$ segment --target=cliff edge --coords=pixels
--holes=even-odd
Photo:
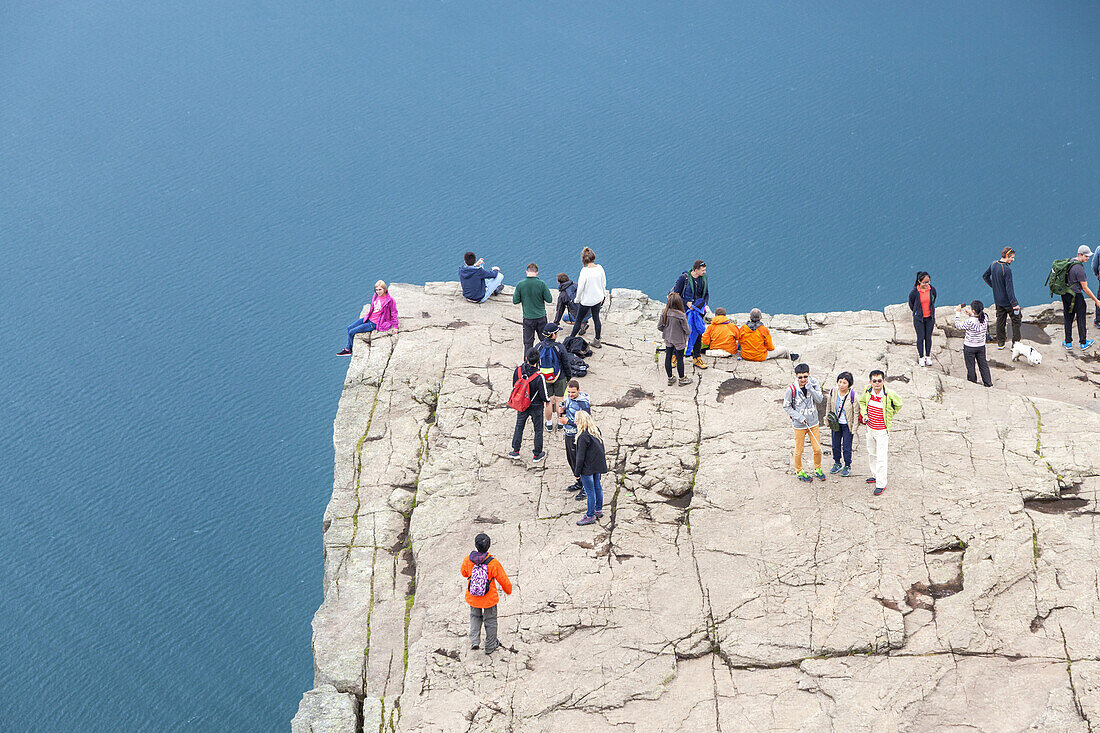
[[[392,286],[403,328],[356,342],[335,421],[335,481],[323,522],[324,600],[313,621],[314,689],[304,695],[291,731],[539,731],[942,730],[946,729],[1100,731],[1100,504],[1100,367],[1096,353],[1064,352],[1057,306],[1025,308],[1025,337],[1044,354],[1041,366],[1011,361],[1009,350],[989,349],[994,389],[965,382],[961,335],[950,327],[950,309],[939,308],[931,367],[918,367],[909,309],[765,316],[777,344],[798,353],[826,388],[841,370],[853,372],[862,391],[870,368],[881,367],[905,402],[891,434],[889,490],[872,498],[862,432],[856,435],[852,477],[802,484],[791,470],[792,430],[779,402],[793,375],[789,359],[754,363],[718,358],[687,387],[668,387],[655,353],[657,304],[637,290],[615,290],[604,323],[604,348],[595,352],[583,383],[606,441],[611,472],[604,479],[606,515],[597,526],[579,527],[560,431],[547,436],[548,460],[532,466],[527,434],[521,462],[506,458],[515,417],[505,405],[522,348],[519,308],[499,295],[480,307],[462,300],[456,282]],[[467,648],[468,613],[457,568],[482,530],[516,586],[500,603],[501,650],[491,658]]]

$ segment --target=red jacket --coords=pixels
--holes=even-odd
[[[505,593],[510,595],[512,591],[512,585],[501,564],[491,555],[487,567],[489,579],[488,588],[484,596],[475,596],[470,593],[468,588],[464,598],[470,606],[477,608],[489,608],[495,606],[500,601],[496,586],[498,582]],[[474,564],[468,555],[462,562],[460,571],[462,576],[466,578],[470,577]]]

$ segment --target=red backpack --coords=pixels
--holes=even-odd
[[[519,367],[517,367],[517,372],[518,378],[514,385],[507,404],[511,408],[521,412],[525,411],[531,406],[530,390],[530,386],[533,380],[541,376],[541,373],[536,369],[533,374],[527,377],[523,377]]]

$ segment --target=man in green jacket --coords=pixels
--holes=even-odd
[[[888,475],[887,465],[889,442],[889,432],[894,417],[902,406],[902,400],[897,393],[884,387],[885,376],[883,371],[877,369],[870,372],[869,377],[870,384],[859,399],[859,421],[868,427],[867,436],[868,461],[872,476],[865,481],[870,484],[875,484],[874,496],[881,495],[886,488]]]
[[[532,348],[536,335],[541,333],[542,328],[547,324],[547,319],[545,305],[552,302],[552,297],[549,289],[545,282],[538,277],[538,265],[532,262],[526,267],[526,278],[516,286],[513,297],[513,304],[522,304],[523,322],[523,333],[524,355]]]

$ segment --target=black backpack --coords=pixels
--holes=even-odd
[[[592,350],[586,340],[579,336],[572,336],[565,339],[563,346],[567,352],[578,356],[587,357],[593,354]]]
[[[567,352],[566,357],[569,363],[570,374],[574,378],[580,378],[586,376],[588,372],[588,364],[579,356],[571,352]]]

